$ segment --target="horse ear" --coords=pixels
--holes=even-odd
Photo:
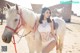
[[[19,10],[17,3],[16,5],[16,10]]]
[[[10,5],[8,4],[6,4],[7,8],[10,9]]]

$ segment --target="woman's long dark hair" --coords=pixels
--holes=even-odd
[[[40,18],[39,23],[42,23],[42,21],[44,18],[43,12],[44,14],[46,10],[49,10],[51,15],[51,12],[49,8],[45,7],[42,9],[42,10]],[[50,17],[48,17],[47,20],[48,23],[52,22],[51,21]]]

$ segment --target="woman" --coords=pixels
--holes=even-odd
[[[41,15],[39,19],[37,19],[37,24],[36,25],[37,29],[39,32],[41,36],[42,41],[42,45],[45,47],[42,49],[42,53],[48,53],[55,47],[56,43],[55,39],[54,38],[55,34],[54,36],[54,28],[53,21],[51,21],[50,16],[51,16],[51,12],[50,9],[45,7],[45,8],[42,9],[42,11]]]

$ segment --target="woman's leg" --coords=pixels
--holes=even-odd
[[[49,53],[56,45],[56,41],[54,40],[52,41],[48,44],[48,45],[43,48],[42,53]]]

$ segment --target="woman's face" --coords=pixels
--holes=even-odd
[[[47,10],[43,13],[44,17],[45,18],[47,18],[52,15],[51,14],[50,10]]]

